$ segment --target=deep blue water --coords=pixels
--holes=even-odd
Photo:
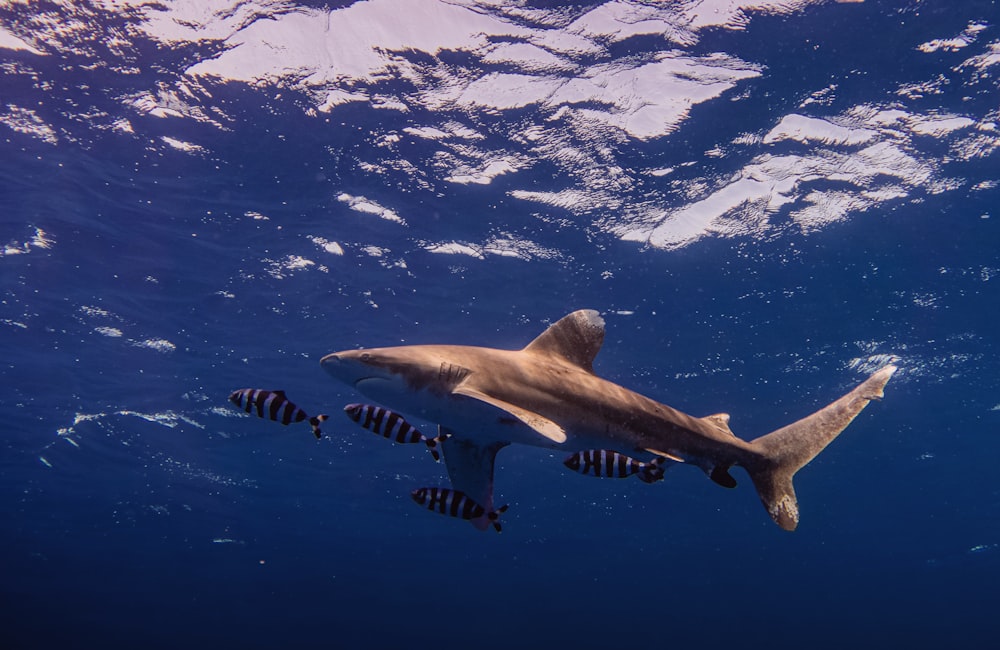
[[[1000,495],[993,479],[1000,408],[997,319],[1000,310],[1000,90],[1000,10],[994,2],[791,3],[734,14],[729,3],[516,3],[504,9],[476,2],[243,3],[111,5],[70,0],[0,6],[0,325],[2,533],[0,643],[4,648],[270,647],[603,648],[639,643],[677,647],[991,647],[998,632],[995,580],[1000,576]],[[357,347],[446,342],[519,349],[566,312],[599,309],[608,325],[597,374],[696,416],[727,411],[737,436],[752,439],[820,408],[890,360],[900,367],[885,393],[795,479],[803,520],[794,534],[775,527],[740,469],[737,490],[723,490],[689,467],[673,468],[661,484],[583,478],[564,469],[559,453],[514,445],[498,455],[497,500],[510,504],[501,535],[420,510],[408,497],[413,487],[447,484],[446,472],[419,446],[395,446],[357,427],[337,412],[360,395],[326,376],[317,361],[329,351]],[[334,415],[318,443],[306,428],[241,416],[225,398],[241,387],[282,388],[306,410]]]

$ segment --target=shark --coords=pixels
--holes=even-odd
[[[463,345],[410,345],[334,352],[320,359],[323,370],[371,399],[438,425],[446,468],[453,488],[466,494],[490,513],[494,510],[494,471],[497,452],[513,443],[573,453],[590,449],[609,449],[631,456],[660,457],[664,463],[698,467],[715,483],[730,489],[738,483],[729,471],[736,466],[746,471],[767,513],[780,528],[792,532],[799,524],[799,509],[792,478],[842,432],[871,401],[883,398],[883,389],[897,368],[886,364],[832,403],[786,426],[749,441],[737,437],[729,427],[730,416],[723,412],[696,418],[596,375],[593,364],[605,338],[605,322],[596,310],[577,310],[558,320],[521,350],[509,350]],[[484,516],[471,521],[479,529],[489,528],[490,521]]]

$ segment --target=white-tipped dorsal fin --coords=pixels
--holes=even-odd
[[[596,310],[580,310],[571,313],[559,320],[523,349],[527,352],[549,355],[558,357],[591,372],[593,361],[602,345],[604,337],[604,320]]]
[[[719,413],[706,416],[702,419],[709,422],[718,428],[727,433],[735,436],[729,426],[730,415],[727,413]]]
[[[510,414],[541,435],[557,443],[563,443],[568,439],[565,430],[554,422],[534,412],[527,410],[491,396],[467,385],[463,384],[452,390],[453,394],[461,395],[487,403]]]

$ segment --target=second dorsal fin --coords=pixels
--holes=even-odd
[[[717,414],[709,415],[702,418],[702,419],[711,423],[719,429],[731,435],[735,436],[729,426],[730,415],[727,413],[719,413]]]
[[[569,314],[553,324],[527,346],[523,351],[541,354],[545,354],[558,357],[591,372],[593,361],[602,346],[604,335],[604,320],[596,310],[579,310]]]

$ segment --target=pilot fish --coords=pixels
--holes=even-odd
[[[649,462],[643,462],[612,450],[601,449],[580,451],[567,457],[563,462],[567,467],[579,473],[602,477],[624,478],[638,473],[640,480],[650,483],[664,479],[664,470],[663,463],[668,459],[657,457]]]
[[[328,419],[329,415],[319,415],[311,417],[288,399],[283,391],[274,391],[247,388],[234,391],[229,397],[229,400],[249,413],[255,413],[262,418],[267,418],[285,425],[294,422],[308,421],[317,439],[321,437],[319,424]]]
[[[411,491],[411,496],[414,501],[432,511],[467,520],[476,519],[483,516],[487,517],[497,532],[501,532],[501,525],[499,521],[499,515],[508,509],[508,505],[502,506],[494,511],[487,513],[484,507],[474,501],[463,492],[447,488],[425,487]]]
[[[400,443],[414,443],[423,442],[427,445],[430,452],[436,462],[441,458],[437,448],[437,443],[444,441],[447,437],[446,433],[432,438],[426,437],[400,415],[392,411],[378,406],[367,404],[350,404],[343,408],[348,417],[363,427],[394,441]]]

